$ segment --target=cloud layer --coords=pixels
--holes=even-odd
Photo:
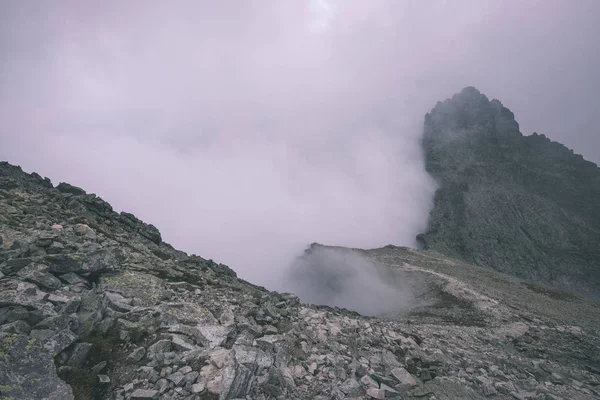
[[[415,235],[424,229],[434,187],[424,170],[418,143],[424,114],[437,102],[472,84],[491,97],[498,97],[515,112],[524,132],[537,131],[564,142],[594,161],[599,161],[600,135],[590,116],[597,106],[599,55],[594,52],[599,7],[596,1],[490,2],[314,0],[306,1],[111,1],[101,2],[42,0],[35,2],[1,2],[0,11],[0,158],[99,194],[119,210],[127,210],[158,226],[167,241],[189,252],[230,264],[244,278],[267,285],[276,285],[283,267],[310,242],[370,248],[387,244],[413,245]]]
[[[403,271],[379,264],[355,251],[344,249],[311,247],[305,254],[295,259],[290,268],[289,280],[285,284],[305,302],[315,304],[346,308],[364,315],[394,317],[405,314],[415,307],[428,304],[418,296],[427,288],[423,279],[412,276]]]

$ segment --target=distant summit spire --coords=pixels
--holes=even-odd
[[[600,169],[563,145],[538,134],[523,136],[512,112],[498,100],[490,100],[475,87],[469,86],[445,101],[439,102],[425,117],[423,144],[426,169],[438,183],[427,232],[419,237],[419,243],[423,246],[521,277],[553,284],[600,299],[600,206],[597,200],[600,196]]]
[[[464,88],[463,88],[459,94],[457,95],[464,96],[478,96],[482,95],[480,91],[476,88],[472,86],[468,86]]]
[[[455,134],[459,133],[466,134],[477,130],[487,136],[520,136],[519,125],[515,120],[514,115],[508,108],[504,107],[500,101],[495,99],[490,101],[486,96],[473,86],[467,86],[459,92],[443,102],[438,102],[436,106],[425,118],[425,137],[435,132],[438,135],[451,131]]]

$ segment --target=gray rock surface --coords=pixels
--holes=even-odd
[[[427,232],[417,237],[423,247],[537,282],[549,283],[560,288],[600,300],[600,168],[564,146],[536,133],[530,136],[522,135],[512,112],[496,100],[490,100],[476,89],[468,87],[444,102],[440,102],[425,118],[424,136],[422,141],[427,170],[438,183]]]
[[[61,191],[12,165],[0,164],[0,269],[5,276],[0,277],[0,398],[95,399],[357,399],[378,398],[417,399],[498,399],[531,398],[588,399],[600,396],[600,342],[598,338],[600,306],[575,296],[557,296],[532,288],[517,278],[436,253],[389,246],[369,251],[351,250],[354,254],[391,270],[402,270],[406,277],[423,283],[415,294],[420,305],[406,314],[367,318],[347,309],[303,304],[292,294],[272,292],[237,278],[227,266],[173,249],[161,240],[158,231],[131,216],[116,213],[98,197],[65,187]],[[30,265],[45,265],[42,271],[55,277],[61,285],[47,286],[28,278]],[[95,235],[79,234],[74,227],[85,223]],[[53,242],[62,243],[61,253],[49,253]],[[325,252],[340,249],[316,246]]]

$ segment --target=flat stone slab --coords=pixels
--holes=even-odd
[[[130,399],[133,400],[150,400],[157,399],[159,394],[158,391],[154,390],[137,389],[131,394]]]

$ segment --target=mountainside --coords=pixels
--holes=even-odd
[[[328,260],[361,259],[360,265],[377,263],[378,268],[402,274],[403,286],[414,297],[410,311],[399,305],[397,316],[386,308],[386,317],[367,317],[342,308],[302,304],[293,294],[271,292],[242,280],[227,266],[182,252],[163,242],[159,231],[128,213],[117,213],[99,197],[62,182],[55,189],[49,180],[0,162],[0,399],[338,399],[559,399],[582,400],[600,397],[600,306],[581,298],[435,253],[391,246],[367,251],[311,245],[304,258],[317,257],[310,265],[329,277],[347,276],[337,264],[330,272]],[[371,298],[374,286],[353,288],[355,301]],[[316,270],[311,279],[321,279]]]
[[[444,102],[440,102],[425,118],[423,145],[427,170],[439,184],[427,232],[417,237],[424,247],[524,278],[547,283],[595,298],[600,298],[600,168],[558,143],[551,141],[543,135],[523,136],[513,114],[497,100],[490,101],[474,87],[468,87]]]

